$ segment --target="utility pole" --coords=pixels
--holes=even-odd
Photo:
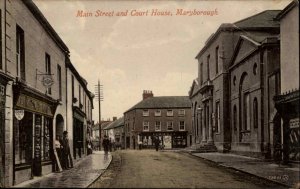
[[[99,149],[101,152],[101,132],[102,134],[101,128],[102,130],[101,125],[101,101],[103,101],[103,85],[100,84],[100,80],[98,80],[98,84],[96,85],[95,86],[95,96],[97,101],[98,99],[99,111]]]

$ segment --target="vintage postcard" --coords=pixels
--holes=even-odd
[[[0,187],[59,188],[71,187],[90,188],[300,188],[299,175],[300,147],[299,108],[299,0],[291,0],[136,0],[2,0],[0,4],[1,57],[0,74]]]

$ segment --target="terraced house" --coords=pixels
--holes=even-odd
[[[125,138],[126,148],[136,149],[140,141],[144,148],[154,148],[154,137],[158,137],[161,141],[161,145],[164,145],[166,149],[177,148],[183,148],[190,146],[192,137],[191,134],[191,104],[189,98],[186,96],[166,96],[154,97],[152,91],[143,91],[143,100],[138,103],[124,113],[124,120]]]
[[[72,131],[73,123],[68,121],[72,116],[68,113],[73,111],[73,106],[68,106],[67,102],[73,101],[68,96],[71,92],[67,86],[67,76],[71,69],[71,63],[68,62],[69,56],[69,49],[36,6],[31,0],[17,0],[13,1],[5,0],[0,2],[1,27],[0,28],[1,34],[0,93],[0,159],[0,183],[1,187],[8,187],[33,178],[37,176],[45,175],[54,171],[54,163],[56,160],[53,155],[54,149],[54,142],[56,135],[61,135],[64,130]],[[82,116],[91,121],[92,100],[92,96],[86,88],[86,83],[82,82],[83,78],[79,78],[81,87],[85,89],[81,98],[83,103]],[[73,136],[69,134],[71,145],[73,145]],[[83,121],[83,124],[88,124],[88,121]]]

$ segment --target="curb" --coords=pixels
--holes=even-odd
[[[101,170],[105,170],[101,172],[98,177],[94,179],[91,183],[84,187],[84,188],[88,188],[98,180],[107,169],[111,164],[112,161],[114,157],[110,152],[111,158],[111,159],[107,166],[103,169]]]
[[[274,180],[268,179],[264,177],[253,174],[243,170],[239,169],[229,166],[223,165],[225,164],[218,163],[212,160],[207,159],[202,157],[197,156],[192,153],[188,152],[182,152],[188,154],[189,154],[193,156],[204,160],[215,164],[216,165],[221,166],[228,169],[228,168],[233,170],[235,171],[242,172],[242,173],[250,175],[254,177],[268,181],[285,187],[292,188],[294,187]]]

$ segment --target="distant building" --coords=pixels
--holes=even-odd
[[[117,117],[114,117],[112,122],[106,126],[103,130],[104,130],[105,136],[106,134],[113,144],[114,142],[117,147],[124,148],[125,146],[125,141],[124,124],[124,117],[117,119]]]
[[[166,96],[154,97],[152,91],[143,91],[143,100],[138,103],[124,113],[124,120],[125,138],[126,148],[136,149],[138,146],[138,142],[142,142],[144,148],[154,148],[154,137],[158,137],[165,149],[178,148],[184,148],[191,145],[191,102],[187,96]]]
[[[281,80],[280,85],[281,87],[280,94],[274,98],[276,108],[278,112],[274,116],[274,127],[269,129],[274,133],[274,138],[271,140],[274,147],[272,151],[273,153],[277,150],[283,150],[283,158],[284,162],[293,161],[300,162],[300,139],[299,116],[299,0],[293,1],[284,9],[278,14],[277,19],[280,20],[280,46],[281,50],[280,55],[280,72]],[[282,159],[282,156],[274,154],[277,159]]]

